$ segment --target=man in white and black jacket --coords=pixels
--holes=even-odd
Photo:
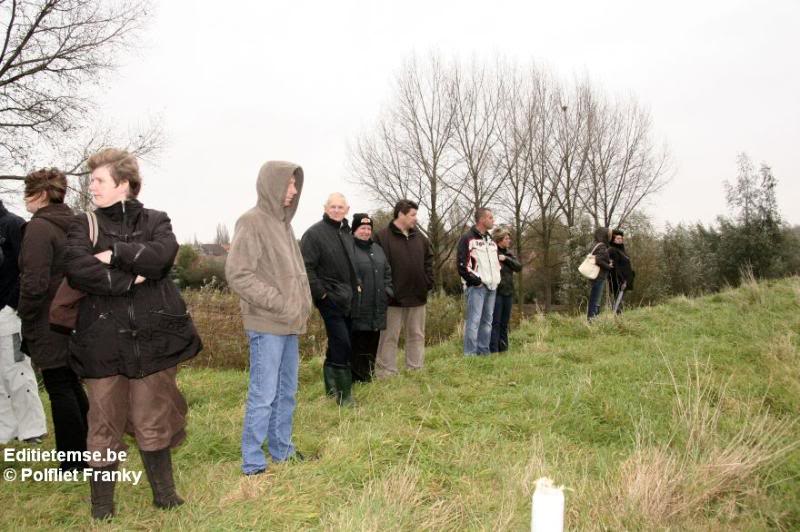
[[[476,212],[474,226],[462,236],[459,242],[457,256],[458,270],[465,288],[466,298],[466,308],[464,342],[464,356],[489,355],[492,321],[497,288],[501,280],[501,273],[496,244],[488,234],[494,225],[494,219],[491,210],[479,207]]]

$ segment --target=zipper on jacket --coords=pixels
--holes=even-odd
[[[133,292],[130,292],[128,297],[129,301],[128,307],[128,311],[130,326],[130,332],[133,342],[133,348],[137,366],[137,372],[141,378],[145,375],[142,368],[140,348],[138,338],[138,331],[135,322],[134,299]]]

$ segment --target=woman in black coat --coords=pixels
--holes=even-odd
[[[187,408],[176,382],[177,364],[198,354],[201,343],[178,290],[168,276],[179,248],[166,213],[144,208],[137,198],[141,185],[137,160],[124,150],[106,149],[90,157],[87,164],[91,172],[90,191],[97,209],[98,239],[94,247],[89,237],[89,223],[86,217],[77,217],[69,229],[65,258],[70,285],[86,294],[80,304],[76,329],[70,340],[71,365],[86,384],[89,401],[87,450],[102,452],[104,459],[108,450],[117,452],[127,449],[122,437],[127,432],[134,436],[153,492],[153,503],[160,508],[170,508],[184,503],[175,491],[170,451],[184,440]],[[95,477],[90,481],[93,518],[104,519],[114,515],[114,482]],[[97,471],[115,471],[117,461],[93,460],[88,463]]]
[[[64,255],[68,229],[74,217],[72,211],[64,202],[67,189],[67,179],[59,169],[51,168],[32,172],[25,177],[25,207],[33,216],[23,229],[23,237],[19,260],[20,274],[20,297],[18,313],[22,321],[22,334],[32,360],[41,371],[42,379],[50,400],[57,451],[86,451],[88,399],[78,377],[68,364],[68,335],[52,331],[49,324],[49,310],[54,296],[63,279],[65,270]],[[60,465],[61,470],[79,469],[87,465],[81,460],[63,460]]]
[[[588,320],[590,321],[600,313],[601,303],[605,282],[606,284],[609,273],[613,268],[613,264],[610,258],[608,246],[610,239],[610,229],[606,227],[600,227],[595,230],[594,237],[594,244],[591,252],[595,257],[596,264],[600,267],[600,271],[596,279],[592,280],[588,306]]]
[[[393,295],[392,286],[392,272],[385,254],[381,246],[371,240],[373,225],[372,219],[366,213],[358,213],[353,216],[352,229],[355,238],[354,265],[360,284],[361,291],[356,295],[351,316],[352,321],[351,338],[352,351],[351,360],[351,369],[354,381],[368,382],[372,379],[381,329],[385,329],[388,300]]]
[[[509,324],[512,310],[514,289],[513,273],[521,271],[522,265],[510,251],[511,237],[508,230],[501,228],[494,232],[493,238],[498,247],[498,256],[501,268],[501,281],[497,288],[494,310],[492,320],[492,328],[490,340],[490,353],[507,352],[509,345],[508,336]]]
[[[609,277],[609,281],[614,307],[617,314],[622,314],[623,298],[625,293],[633,290],[635,273],[632,268],[631,260],[625,249],[623,231],[616,229],[612,231],[612,239],[609,245],[609,256],[614,267]]]

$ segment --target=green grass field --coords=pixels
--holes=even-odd
[[[458,337],[426,351],[426,369],[354,389],[358,408],[342,411],[322,395],[320,359],[302,362],[294,443],[311,461],[271,467],[266,475],[246,479],[240,474],[239,441],[248,376],[243,371],[190,368],[179,373],[180,384],[190,404],[189,439],[175,454],[177,484],[188,504],[168,513],[151,507],[148,484],[117,486],[117,517],[109,524],[96,525],[90,520],[87,484],[3,483],[0,493],[0,530],[67,528],[144,529],[487,530],[524,530],[530,526],[530,502],[534,480],[545,475],[566,486],[566,527],[571,530],[747,530],[800,528],[800,278],[766,283],[747,283],[740,288],[698,299],[677,298],[661,306],[634,310],[617,319],[607,315],[589,327],[584,319],[553,315],[525,322],[512,334],[512,352],[499,356],[463,359]],[[136,452],[126,467],[141,469]]]

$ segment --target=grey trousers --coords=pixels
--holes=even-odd
[[[402,307],[388,306],[387,311],[387,327],[381,332],[376,361],[375,374],[380,378],[392,376],[398,374],[397,363],[397,352],[401,329],[405,326],[405,361],[407,369],[419,369],[423,367],[424,359],[425,331],[426,305],[412,307]]]

